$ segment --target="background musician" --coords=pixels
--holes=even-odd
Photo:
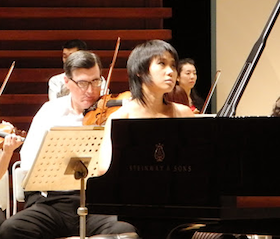
[[[110,138],[111,126],[111,120],[118,118],[158,118],[181,117],[193,117],[194,115],[190,108],[187,106],[167,101],[165,97],[168,92],[172,91],[176,82],[177,77],[178,57],[177,51],[167,42],[160,40],[151,40],[136,47],[131,53],[128,59],[127,66],[128,75],[129,79],[129,83],[132,99],[118,110],[110,115],[106,122],[104,139],[101,148],[102,165],[100,165],[101,173],[105,173],[110,165],[111,157],[111,142]]]
[[[20,139],[17,135],[13,134],[10,134],[4,138],[1,139],[1,146],[2,144],[0,151],[0,180],[6,172],[8,168],[10,161],[13,155],[14,150],[21,146],[23,142]],[[0,206],[0,225],[2,224],[5,219],[5,215],[3,211],[1,209],[5,209],[6,208],[1,208],[1,204]],[[7,122],[2,121],[1,126],[4,128],[2,129],[9,127],[7,128],[12,129],[15,127],[14,126]]]
[[[49,87],[48,92],[49,100],[53,99],[69,94],[69,91],[67,87],[65,87],[64,81],[65,73],[61,73],[50,78],[49,83],[48,81]],[[87,43],[79,39],[68,40],[63,46],[62,49],[62,59],[63,63],[65,63],[68,57],[73,53],[80,50],[87,50],[88,48]],[[105,88],[106,81],[103,79],[101,90]]]
[[[199,113],[201,110],[203,106],[204,101],[203,100],[197,93],[195,89],[195,85],[197,80],[197,72],[194,60],[190,58],[186,58],[179,61],[178,74],[178,78],[176,84],[176,85],[173,90],[168,95],[168,100],[178,103],[184,104],[189,106],[194,113]]]
[[[65,86],[64,81],[65,73],[61,73],[50,78],[48,83],[49,87],[48,92],[49,100],[53,99],[69,94],[69,90]],[[62,47],[62,60],[64,64],[70,55],[71,54],[79,50],[87,50],[87,44],[83,41],[78,39],[74,39],[66,42]]]
[[[65,75],[64,79],[65,85],[69,90],[71,94],[46,102],[38,111],[33,120],[22,148],[20,152],[21,160],[21,168],[29,171],[35,159],[41,143],[47,130],[54,126],[82,126],[83,118],[83,111],[96,103],[100,96],[102,66],[98,56],[87,51],[78,51],[71,54],[67,59],[64,65]],[[45,194],[38,192],[25,192],[25,209],[19,212],[4,222],[0,229],[0,239],[14,239],[18,238],[25,239],[48,239],[73,236],[79,236],[79,216],[76,211],[80,205],[80,198],[79,191],[56,191]],[[135,231],[135,227],[127,223],[118,221],[117,216],[97,215],[91,214],[87,216],[86,235],[90,236],[98,234],[111,234]]]

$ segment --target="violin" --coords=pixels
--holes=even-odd
[[[115,94],[105,95],[100,98],[97,104],[94,109],[86,111],[85,114],[83,121],[83,125],[101,125],[105,123],[110,114],[111,114],[117,110],[123,105],[123,101],[125,100],[129,100],[131,98],[131,94],[129,90],[119,94]]]
[[[101,97],[97,103],[97,104],[92,107],[84,112],[83,126],[84,125],[99,125],[99,126],[105,123],[110,114],[112,113],[122,106],[122,100],[126,97],[127,99],[130,98],[130,92],[125,92],[116,96],[112,95],[113,94],[108,94],[108,91],[112,73],[116,60],[120,44],[120,37],[118,37],[116,45],[112,62],[108,73],[107,82],[105,90],[106,94]]]
[[[3,147],[5,137],[11,134],[14,134],[20,137],[18,138],[23,142],[26,136],[26,131],[19,130],[11,124],[7,122],[3,121],[0,124],[0,149],[4,148]]]

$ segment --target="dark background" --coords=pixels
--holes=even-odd
[[[172,7],[173,15],[172,19],[165,20],[164,24],[166,29],[167,28],[172,30],[173,37],[170,43],[175,47],[178,52],[180,59],[188,57],[195,59],[198,77],[198,79],[195,87],[198,93],[205,100],[211,87],[211,11],[211,0],[164,0],[163,3],[165,7]]]

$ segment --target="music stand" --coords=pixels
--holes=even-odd
[[[80,190],[80,206],[77,211],[77,212],[80,217],[80,238],[85,239],[86,229],[86,216],[89,212],[85,206],[85,181],[90,177],[98,176],[99,148],[103,139],[104,127],[83,126],[81,127],[53,127],[47,132],[42,142],[36,158],[23,183],[23,188],[27,191],[49,191],[72,190]]]

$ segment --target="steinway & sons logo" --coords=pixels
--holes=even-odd
[[[192,169],[191,170],[191,165],[165,165],[153,164],[151,165],[129,165],[129,171],[144,172],[144,171],[155,172],[160,172],[160,171],[164,172],[185,173],[190,173]],[[159,143],[155,145],[154,158],[157,163],[161,163],[164,162],[165,157],[164,146],[163,144]]]
[[[163,147],[165,145],[158,143],[160,144],[156,144],[156,148],[154,153],[154,157],[157,162],[161,162],[163,161],[165,157],[165,153]]]

